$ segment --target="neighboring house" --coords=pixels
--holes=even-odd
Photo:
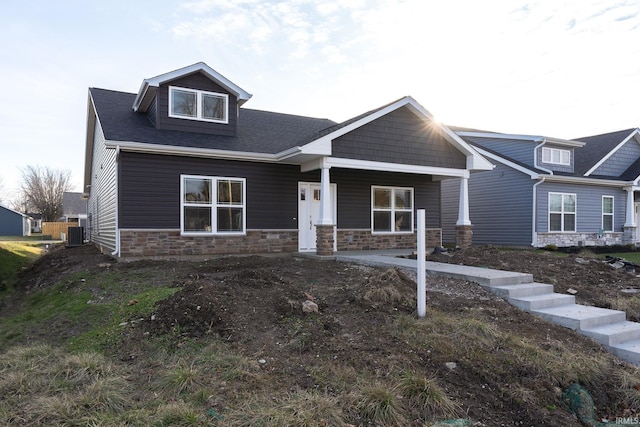
[[[640,240],[638,232],[640,197],[636,195],[640,190],[640,129],[632,129],[570,140],[527,135],[514,135],[455,128],[457,134],[496,166],[493,170],[473,174],[468,183],[470,218],[473,229],[474,244],[487,244],[542,247],[553,245],[560,247],[635,244]],[[453,179],[443,184],[443,224],[456,215],[454,206],[458,184]],[[445,227],[442,238],[446,242],[454,242],[455,230]]]
[[[31,218],[27,215],[2,206],[0,206],[0,236],[31,236]]]
[[[328,256],[336,251],[416,247],[416,209],[426,209],[427,241],[430,246],[441,245],[441,181],[446,178],[461,178],[458,214],[451,227],[457,227],[460,245],[470,245],[466,184],[471,172],[490,169],[492,165],[452,131],[434,121],[428,111],[408,96],[342,123],[329,120],[244,108],[251,95],[205,64],[200,63],[144,80],[137,94],[89,88],[84,185],[88,192],[88,238],[98,247],[120,257],[174,257],[194,255],[309,251]]]
[[[31,233],[41,233],[42,225],[42,214],[38,213],[33,213],[27,212],[29,213],[25,214],[31,218]]]
[[[62,222],[75,222],[79,224],[77,226],[86,227],[87,217],[87,199],[84,193],[74,192],[64,192],[62,201],[63,207],[63,215],[61,219]]]

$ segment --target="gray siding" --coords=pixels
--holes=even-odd
[[[88,235],[90,240],[105,250],[113,251],[116,247],[116,149],[106,149],[104,136],[101,127],[96,125],[94,135],[94,149],[92,163],[91,189],[88,204]]]
[[[238,107],[236,97],[208,78],[199,72],[189,75],[162,85],[158,89],[156,100],[156,126],[160,129],[172,130],[220,135],[231,136],[236,136],[237,126]],[[193,89],[221,93],[229,94],[228,117],[228,124],[216,123],[194,120],[175,118],[169,117],[168,112],[168,90],[169,86],[176,86]]]
[[[440,167],[466,169],[466,156],[451,144],[445,137],[431,130],[424,121],[405,107],[394,111],[372,122],[334,140],[332,144],[332,155],[336,157],[374,161]]]
[[[631,140],[626,143],[615,153],[593,172],[592,175],[616,177],[620,176],[623,173],[640,157],[640,146],[633,137]]]
[[[120,158],[119,176],[121,188],[119,199],[120,217],[120,227],[132,229],[180,229],[180,174],[239,177],[246,178],[247,229],[298,229],[297,216],[298,212],[297,187],[299,181],[320,182],[319,172],[301,173],[298,166],[168,156],[122,152]],[[414,187],[415,208],[426,208],[427,227],[439,227],[440,219],[439,201],[440,183],[431,181],[430,176],[420,176],[392,173],[331,169],[331,181],[337,184],[338,200],[337,228],[370,228],[371,206],[371,185],[400,186]]]
[[[500,163],[496,163],[496,168],[492,171],[472,173],[469,182],[469,218],[473,226],[473,245],[486,244],[513,246],[530,246],[532,239],[532,188],[534,183],[529,176],[505,166]],[[460,179],[450,179],[443,182],[442,196],[443,216],[443,243],[455,243],[455,226],[458,214]]]
[[[471,141],[475,144],[485,148],[489,150],[497,152],[504,156],[531,167],[535,167],[534,162],[534,157],[535,147],[540,143],[524,140],[511,140],[498,138],[465,137],[465,139]]]
[[[537,211],[536,232],[548,232],[548,196],[550,192],[567,193],[576,194],[576,200],[577,204],[576,209],[576,224],[577,232],[585,232],[596,233],[601,229],[602,219],[602,196],[614,196],[614,232],[622,232],[625,220],[626,192],[620,189],[601,186],[591,186],[568,184],[549,183],[545,182],[538,187],[537,196]]]
[[[0,236],[21,236],[26,235],[24,230],[25,226],[25,222],[28,221],[22,215],[0,206]]]

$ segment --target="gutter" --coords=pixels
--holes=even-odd
[[[115,205],[115,249],[110,255],[120,257],[120,232],[118,224],[119,220],[118,208],[119,210],[118,201],[119,200],[118,193],[118,166],[120,150],[120,146],[116,146],[115,165],[115,175],[114,177],[116,193],[114,207]]]
[[[536,223],[537,217],[537,187],[541,184],[545,182],[546,177],[538,175],[539,181],[533,185],[532,216],[532,239],[531,246],[536,247],[537,241]],[[547,140],[546,138],[543,138],[541,143],[537,145],[534,149],[534,163],[535,167],[546,172],[550,175],[553,175],[553,171],[539,166],[538,163],[538,158],[537,154],[539,149],[546,144]]]

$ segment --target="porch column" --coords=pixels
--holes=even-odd
[[[625,223],[623,226],[623,244],[636,244],[637,226],[635,219],[635,212],[634,187],[623,188],[627,191],[626,210],[626,214]]]
[[[473,228],[469,217],[468,181],[468,177],[464,177],[460,180],[459,203],[458,219],[456,223],[456,247],[465,248],[471,247],[472,243]]]
[[[316,254],[323,256],[333,255],[334,251],[334,220],[332,216],[331,202],[330,177],[330,168],[323,164],[321,167],[321,181],[320,204],[320,209],[318,222],[316,225]]]

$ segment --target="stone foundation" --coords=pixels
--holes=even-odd
[[[623,238],[624,234],[620,232],[606,232],[601,236],[597,233],[581,233],[537,233],[537,247],[544,247],[550,245],[554,245],[558,247],[587,246],[601,246],[620,245],[625,244]]]
[[[328,256],[334,254],[334,225],[316,225],[316,254],[322,256]]]
[[[417,238],[415,233],[405,234],[372,234],[370,229],[337,229],[337,247],[338,251],[352,251],[356,250],[360,251],[371,250],[398,249],[415,249],[417,246]],[[425,230],[426,236],[426,244],[427,248],[442,247],[441,229],[437,228],[430,228]]]
[[[472,246],[473,226],[471,225],[455,225],[456,237],[456,248],[469,248]]]
[[[174,258],[237,254],[298,252],[298,230],[249,230],[244,236],[182,236],[178,230],[124,230],[120,230],[120,256],[124,258]]]

